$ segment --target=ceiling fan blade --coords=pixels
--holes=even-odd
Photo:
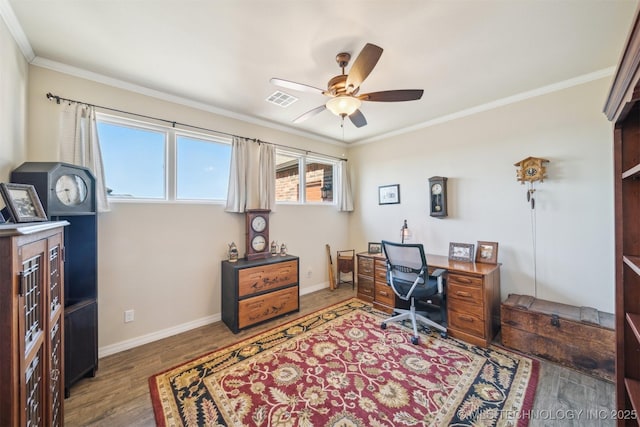
[[[315,93],[323,94],[326,92],[319,88],[303,84],[277,78],[271,78],[270,81],[274,85],[294,90]]]
[[[355,112],[350,115],[349,114],[349,118],[354,125],[359,128],[364,126],[368,124],[367,123],[366,119],[362,113],[358,108]]]
[[[292,121],[295,123],[300,123],[318,114],[326,109],[326,105],[322,105],[306,112],[295,119]]]
[[[375,92],[364,94],[359,95],[356,97],[363,101],[388,102],[395,102],[417,100],[421,99],[423,94],[424,90],[391,90],[389,91],[385,91]]]
[[[378,46],[368,43],[367,43],[354,61],[347,78],[346,83],[346,91],[350,94],[356,90],[371,72],[377,63],[383,51],[383,49]]]

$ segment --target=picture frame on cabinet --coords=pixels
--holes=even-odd
[[[392,185],[378,186],[379,205],[394,204],[400,204],[400,197],[399,184],[394,184]]]
[[[469,262],[473,262],[474,258],[475,252],[474,253],[475,245],[473,244],[461,243],[450,242],[449,247],[449,260],[458,261]]]
[[[0,193],[1,193],[7,208],[8,208],[15,223],[47,221],[48,219],[37,193],[34,186],[29,184],[5,183],[0,183]]]
[[[371,254],[378,254],[382,253],[382,247],[381,243],[377,242],[369,242],[368,245],[368,253]]]
[[[498,242],[477,241],[477,245],[476,262],[479,263],[497,264],[498,250]]]

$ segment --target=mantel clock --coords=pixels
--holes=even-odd
[[[269,216],[270,210],[266,209],[253,209],[246,211],[246,258],[249,260],[264,258],[270,255],[269,242]]]

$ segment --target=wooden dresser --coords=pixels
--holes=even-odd
[[[222,261],[221,275],[222,299],[222,321],[235,333],[246,328],[289,313],[299,311],[299,258],[291,255],[283,256],[278,256],[254,260],[241,259],[236,262]]]
[[[0,225],[0,344],[0,422],[0,426],[63,426],[64,380],[64,228],[66,221]]]
[[[448,333],[452,336],[475,345],[487,347],[498,332],[500,325],[500,265],[451,261],[445,256],[427,254],[427,264],[430,271],[439,268],[447,270],[446,281]],[[358,253],[358,285],[357,294],[360,299],[373,303],[374,308],[388,313],[392,312],[396,302],[396,297],[392,289],[386,282],[386,262],[383,254]]]

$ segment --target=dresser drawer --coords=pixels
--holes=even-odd
[[[358,274],[359,274],[365,275],[373,277],[374,267],[374,262],[372,258],[369,258],[358,256]]]
[[[389,306],[390,307],[395,307],[395,294],[393,290],[390,286],[385,283],[381,283],[375,282],[375,301],[380,304]]]
[[[476,304],[482,306],[483,304],[483,297],[482,288],[478,286],[461,285],[455,282],[448,280],[446,284],[446,291],[447,295],[450,300],[458,300]]]
[[[357,285],[358,293],[358,297],[366,299],[368,301],[372,301],[374,297],[374,288],[373,279],[369,277],[358,275]]]
[[[239,298],[297,283],[298,279],[298,265],[296,261],[289,261],[273,264],[269,264],[243,269],[238,272],[238,296]]]
[[[481,338],[485,338],[485,321],[467,312],[463,313],[456,311],[450,306],[448,308],[448,322],[450,327]]]
[[[289,288],[254,297],[248,298],[239,302],[238,329],[291,312],[298,309],[298,286],[294,286]]]

